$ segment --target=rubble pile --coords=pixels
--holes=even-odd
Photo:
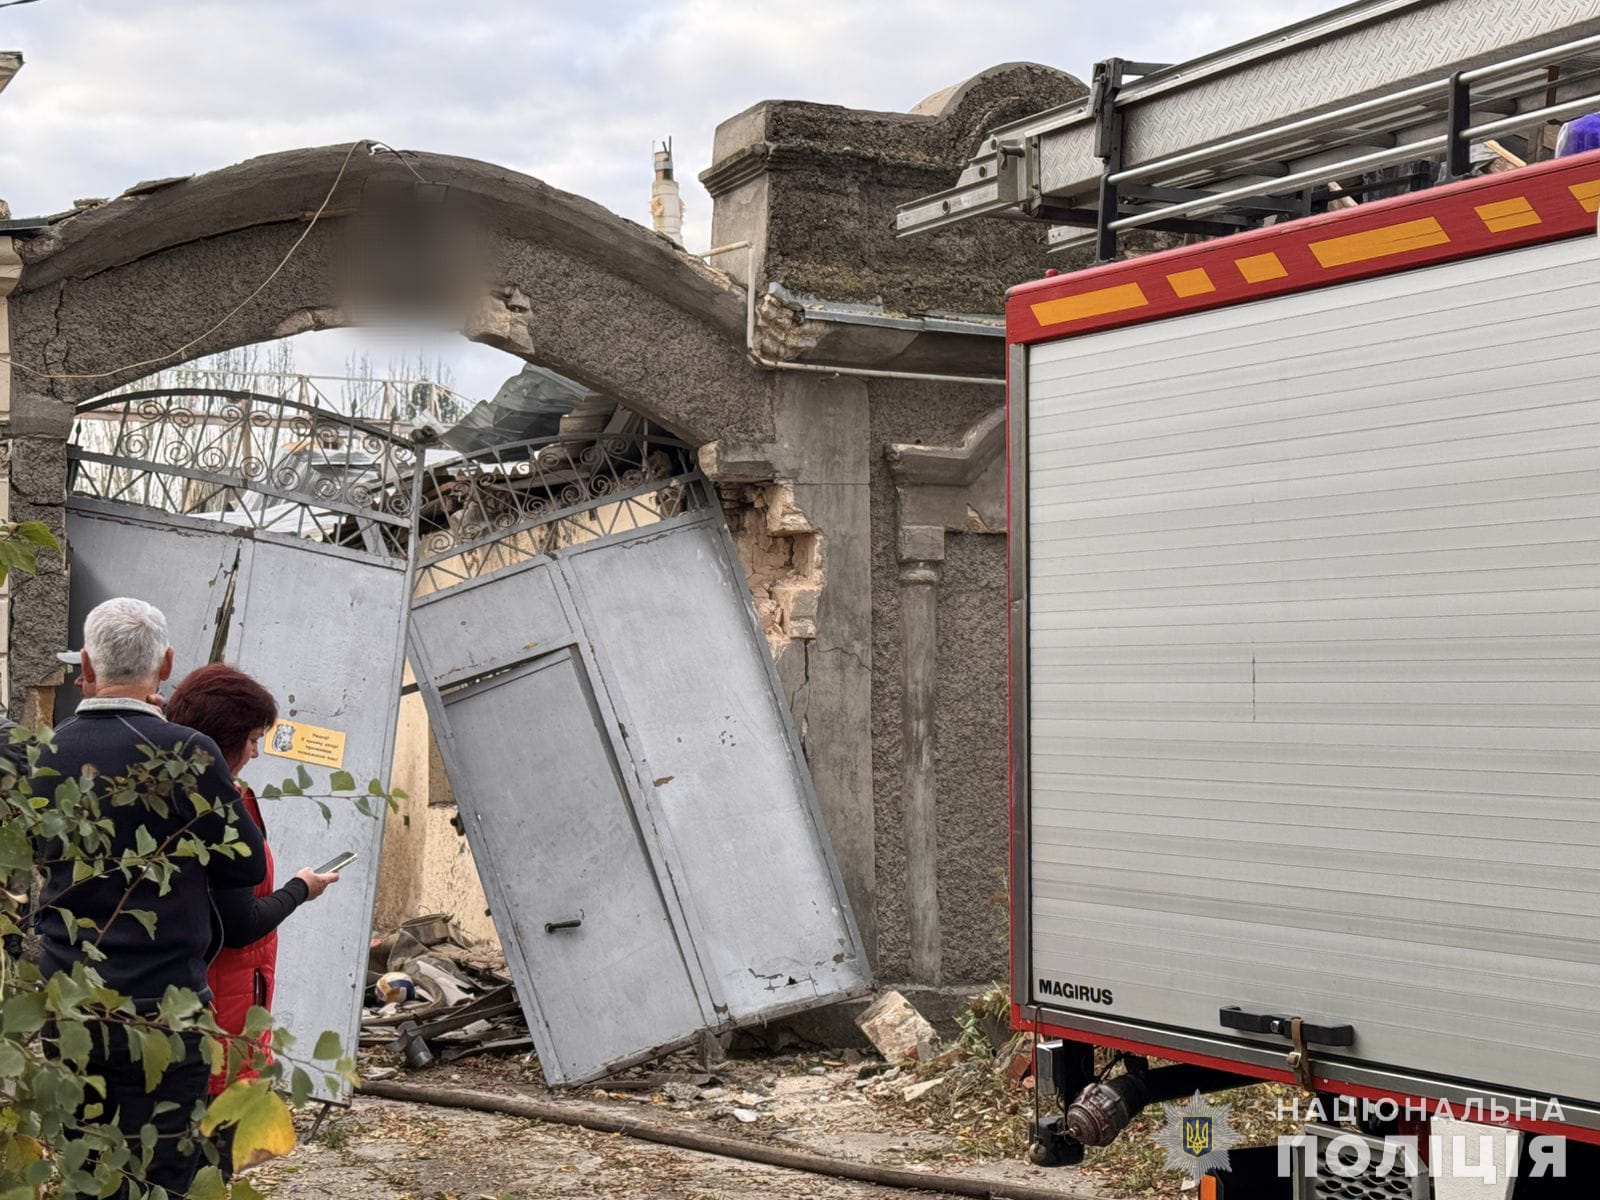
[[[387,1050],[414,1068],[482,1052],[531,1053],[533,1045],[503,957],[472,945],[445,915],[436,914],[411,920],[394,933],[373,939],[369,953],[367,1004],[361,1024],[361,1047]]]

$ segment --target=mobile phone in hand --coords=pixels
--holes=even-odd
[[[315,868],[315,874],[329,874],[341,871],[358,857],[357,852],[344,852],[320,867]]]

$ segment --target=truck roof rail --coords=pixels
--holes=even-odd
[[[1495,14],[1496,0],[1366,0],[1175,67],[1110,59],[1097,65],[1089,97],[991,130],[955,187],[899,207],[895,226],[902,237],[982,215],[1031,218],[1050,223],[1053,250],[1093,244],[1101,262],[1116,257],[1119,233],[1138,228],[1215,236],[1319,211],[1338,199],[1418,189],[1471,173],[1473,146],[1497,139],[1527,144],[1529,161],[1546,155],[1545,130],[1565,119],[1600,109],[1600,0],[1559,0],[1525,8],[1512,28]]]

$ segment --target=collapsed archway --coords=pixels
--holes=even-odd
[[[496,165],[449,156],[383,150],[360,143],[271,154],[195,177],[139,184],[114,200],[70,213],[18,247],[25,266],[11,299],[13,502],[17,512],[61,527],[66,465],[61,449],[79,403],[178,361],[311,330],[422,318],[576,380],[696,446],[714,439],[756,445],[771,438],[774,382],[745,355],[743,294],[728,280],[659,236],[592,203]],[[15,588],[12,627],[31,631],[12,648],[13,707],[23,709],[28,690],[55,682],[54,651],[66,636],[64,581],[48,572]]]

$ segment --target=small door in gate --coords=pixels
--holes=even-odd
[[[205,662],[228,661],[260,680],[276,697],[281,726],[302,730],[299,740],[274,752],[274,729],[262,741],[263,756],[243,772],[258,790],[307,770],[313,781],[306,794],[261,802],[280,886],[297,871],[353,849],[359,857],[321,898],[297,911],[280,929],[275,1015],[297,1040],[296,1058],[307,1058],[320,1033],[331,1029],[351,1051],[358,1035],[383,826],[382,802],[369,802],[365,813],[349,795],[331,795],[330,776],[342,769],[363,788],[369,778],[388,782],[409,584],[412,479],[404,478],[403,450],[375,429],[268,397],[160,393],[95,401],[79,416],[67,520],[71,572],[70,623],[75,640],[89,609],[115,595],[133,595],[157,605],[167,617],[175,655],[174,682]],[[348,1094],[313,1072],[316,1096],[341,1102]]]
[[[627,1061],[641,1048],[690,1036],[705,1024],[677,936],[649,863],[646,843],[634,819],[608,729],[577,646],[567,646],[444,694],[456,756],[494,769],[482,773],[467,767],[480,803],[473,806],[476,821],[492,813],[492,836],[475,840],[484,846],[478,869],[500,882],[491,903],[500,929],[510,926],[536,995],[549,1049],[541,1051],[562,1076],[582,1077],[594,1064]]]
[[[693,469],[688,448],[654,438],[604,435],[526,443],[431,466],[425,474],[417,600],[413,604],[409,651],[545,1072],[552,1082],[578,1083],[689,1040],[700,1030],[732,1027],[838,1001],[866,988],[869,973],[780,686],[712,487]]]

